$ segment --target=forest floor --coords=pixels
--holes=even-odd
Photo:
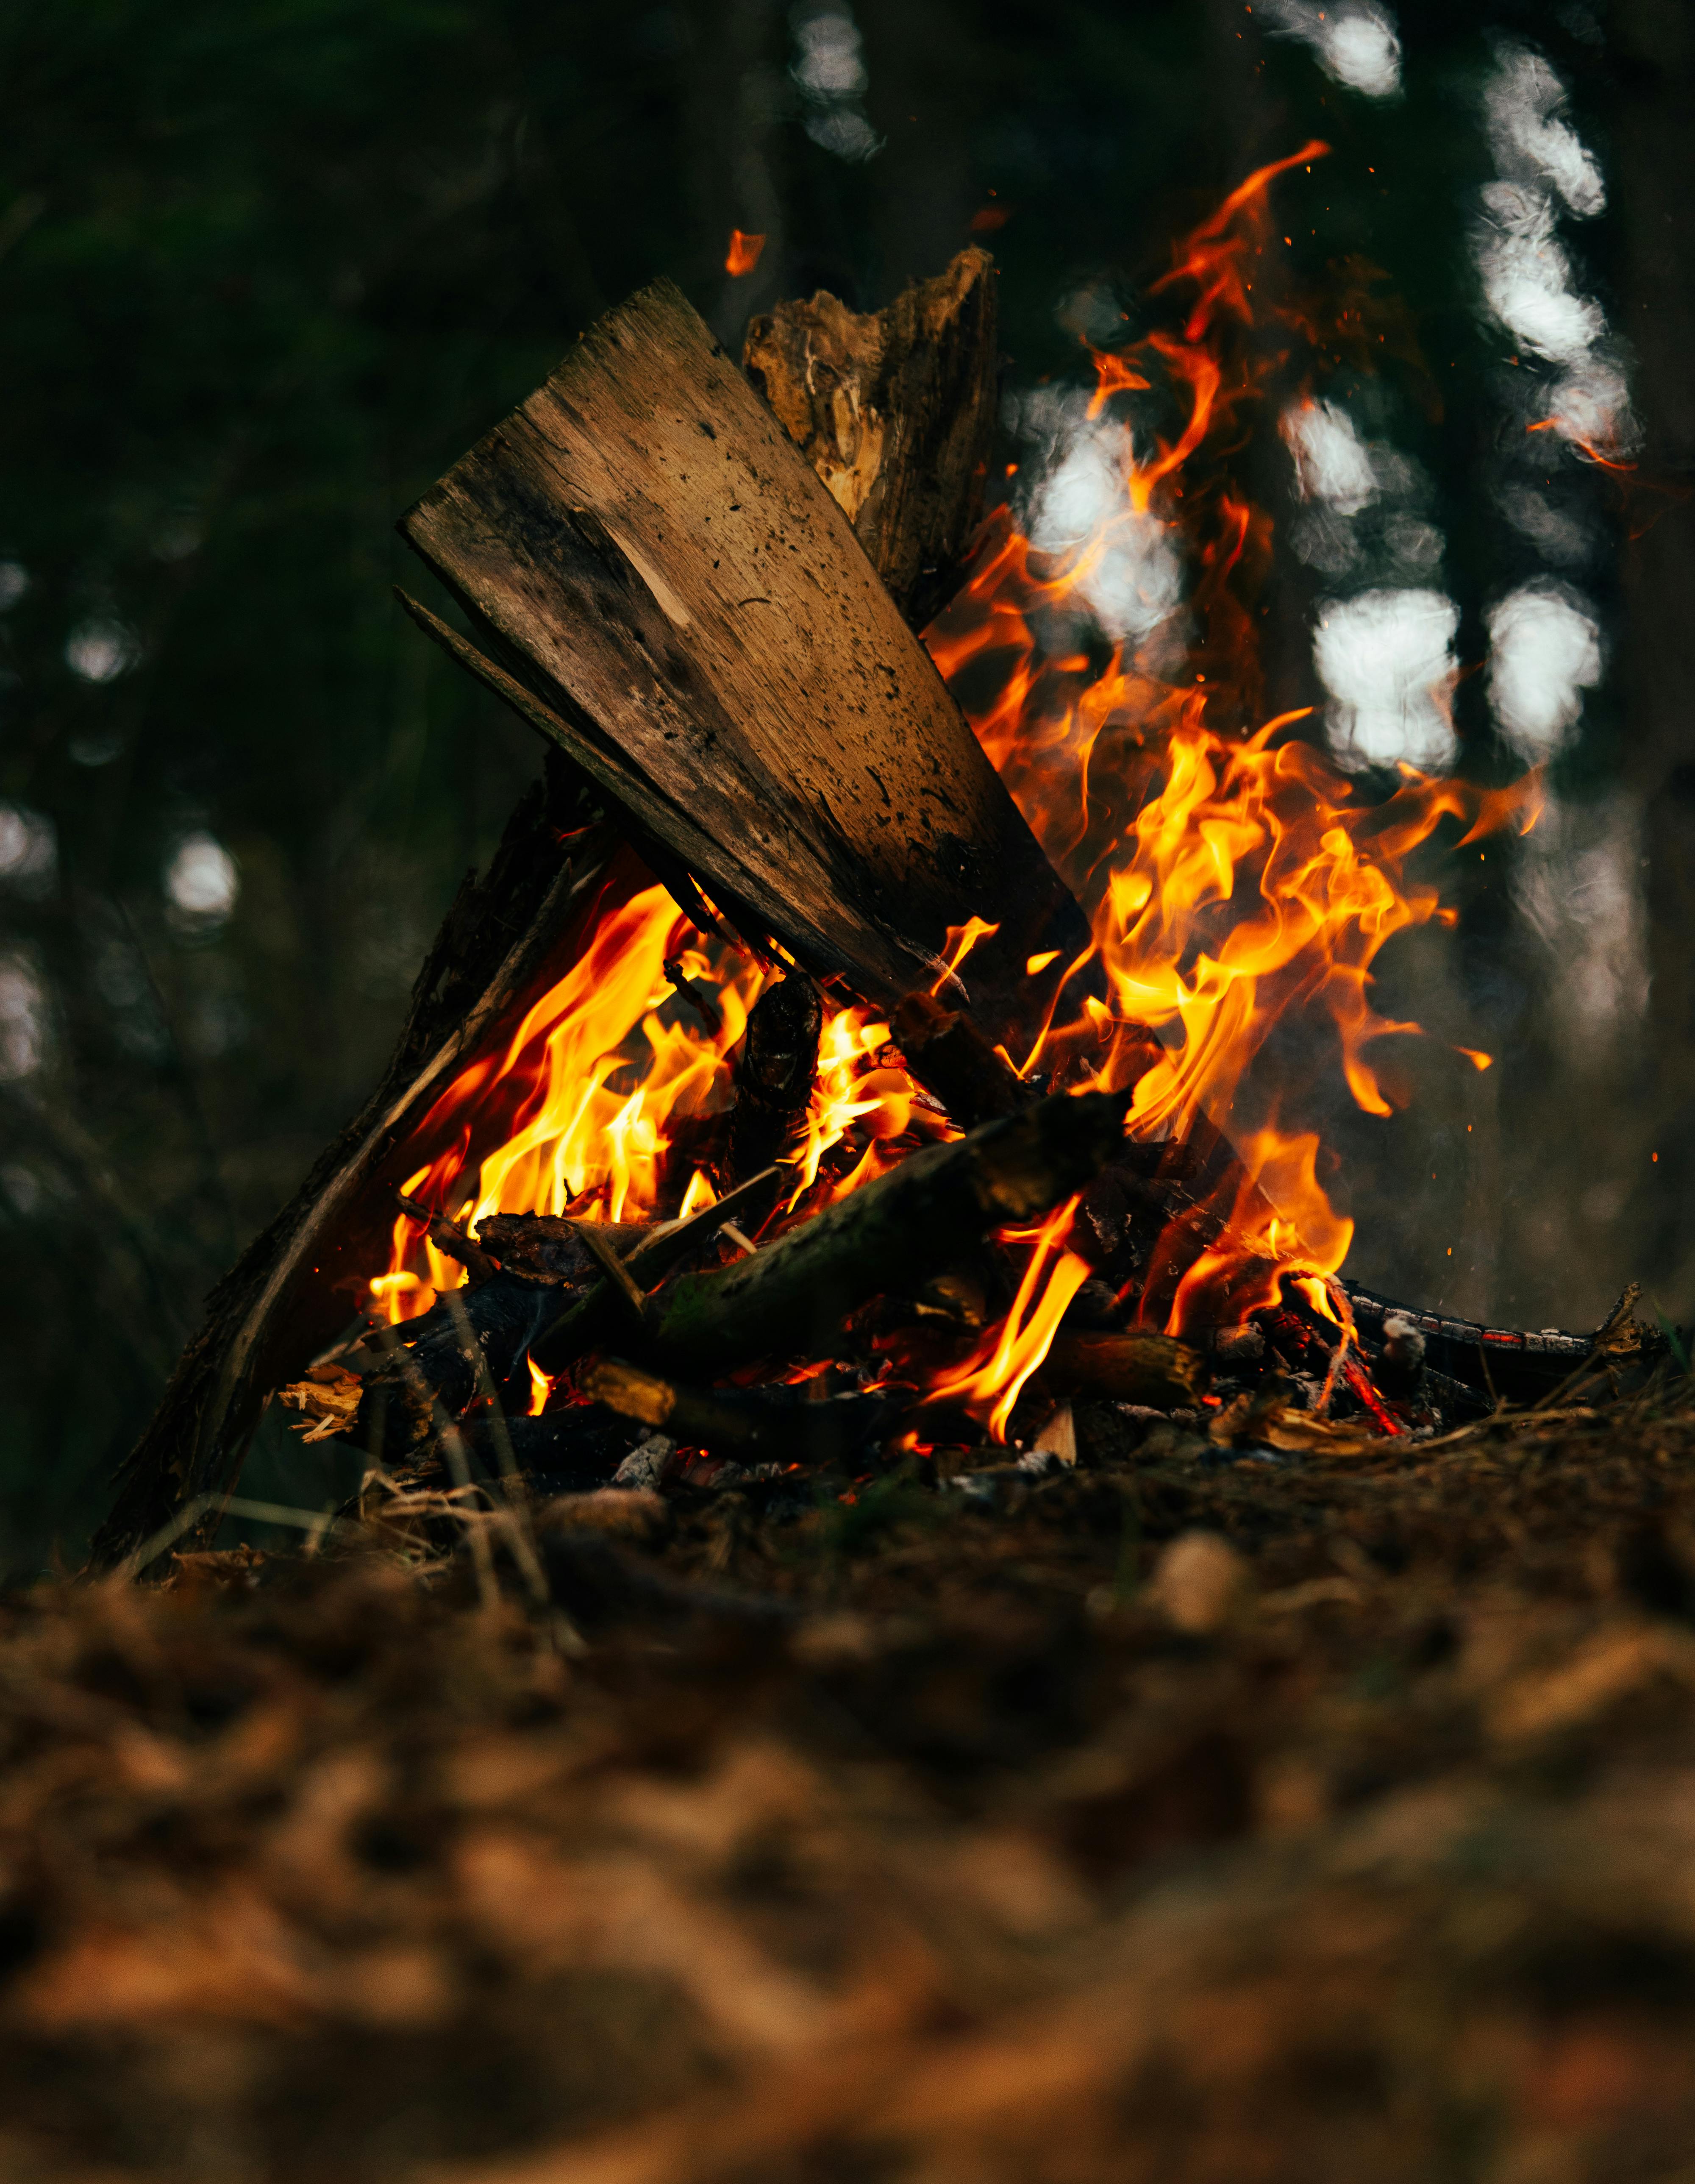
[[[537,1511],[534,1536],[555,1604],[537,1607],[503,1555],[424,1554],[375,1524],[305,1556],[183,1556],[161,1583],[62,1582],[10,1598],[0,1619],[0,2178],[272,2184],[1624,2184],[1695,2177],[1695,1413],[1676,1390],[1597,1412],[1506,1416],[1423,1451],[1385,1443],[1346,1461],[1224,1460],[1180,1432],[981,1500],[898,1480],[798,1513],[763,1510],[751,1493],[599,1496]]]

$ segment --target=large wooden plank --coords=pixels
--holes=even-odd
[[[569,748],[601,747],[603,781],[633,771],[643,786],[641,822],[736,916],[763,926],[817,972],[838,974],[881,1006],[935,980],[948,931],[975,916],[1001,928],[964,965],[965,1000],[990,1036],[1015,1039],[1040,1014],[1066,962],[1088,944],[1083,916],[1050,866],[829,492],[679,291],[661,281],[597,323],[545,384],[408,511],[402,532],[470,610],[487,647],[564,727]],[[1025,976],[1026,957],[1055,949],[1060,959],[1036,978]]]

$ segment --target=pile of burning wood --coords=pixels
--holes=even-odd
[[[793,1478],[916,1463],[949,1476],[1075,1461],[1092,1435],[1175,1417],[1220,1447],[1299,1450],[1431,1431],[1642,1352],[1627,1304],[1595,1339],[1492,1330],[1400,1309],[1337,1278],[1348,1240],[1315,1185],[1309,1140],[1259,1133],[1245,1160],[1218,1128],[1259,1036],[1297,989],[1330,1006],[1356,1098],[1381,1102],[1361,1046],[1382,1028],[1362,1000],[1370,955],[1398,927],[1438,914],[1434,893],[1400,883],[1400,861],[1448,814],[1482,832],[1521,811],[1525,795],[1416,779],[1374,814],[1281,722],[1232,738],[1203,722],[1204,673],[1175,695],[1118,657],[1064,716],[1000,695],[969,723],[944,677],[1009,638],[1003,578],[1032,583],[1027,546],[1002,528],[971,552],[997,398],[992,266],[975,250],[872,320],[821,296],[755,324],[740,369],[674,288],[657,283],[592,329],[553,376],[408,514],[402,532],[461,608],[465,632],[403,598],[418,624],[547,740],[550,761],[481,883],[468,883],[421,973],[413,1016],[384,1084],[223,1285],[126,1473],[98,1552],[125,1554],[182,1510],[230,1491],[259,1409],[278,1392],[313,1436],[345,1438],[388,1477],[522,1474],[539,1486]],[[1193,398],[1181,454],[1229,410],[1216,360],[1200,369],[1217,283],[1162,354]],[[969,577],[963,619],[918,638]],[[1145,382],[1101,357],[1102,398]],[[1198,945],[1209,906],[1229,916],[1229,944]],[[1075,813],[1048,798],[1043,771],[1076,789]],[[1177,460],[1163,448],[1138,510]],[[1261,917],[1231,902],[1254,876]]]

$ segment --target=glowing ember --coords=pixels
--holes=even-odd
[[[725,265],[725,272],[734,277],[742,276],[755,270],[767,239],[764,234],[747,233],[737,229],[731,229]]]

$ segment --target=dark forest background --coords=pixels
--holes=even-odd
[[[854,0],[874,157],[831,147],[793,75],[797,23],[780,0],[546,6],[483,0],[33,0],[0,9],[0,1561],[28,1566],[55,1540],[73,1557],[214,1280],[367,1092],[397,1029],[422,950],[466,867],[483,861],[538,756],[525,729],[455,675],[393,608],[397,514],[536,382],[594,315],[659,272],[675,277],[728,341],[775,298],[826,286],[861,309],[942,266],[992,211],[1011,384],[1086,376],[1057,306],[1090,281],[1143,290],[1180,233],[1253,167],[1320,133],[1336,144],[1335,172],[1296,248],[1314,266],[1352,250],[1385,270],[1447,386],[1441,417],[1408,424],[1443,534],[1462,661],[1481,659],[1484,611],[1515,569],[1487,482],[1503,335],[1481,315],[1470,241],[1488,165],[1479,92],[1500,36],[1526,40],[1559,70],[1610,198],[1581,237],[1581,276],[1628,344],[1643,475],[1672,488],[1690,476],[1695,416],[1687,174],[1695,121],[1695,26],[1677,3],[1403,8],[1403,93],[1367,98],[1224,0]],[[1386,998],[1503,1058],[1487,1078],[1431,1062],[1418,1103],[1388,1125],[1337,1114],[1342,1184],[1364,1225],[1350,1270],[1398,1294],[1521,1324],[1586,1324],[1635,1273],[1671,1318],[1695,1308],[1690,1207],[1695,923],[1695,515],[1669,493],[1639,538],[1633,502],[1589,482],[1608,550],[1585,581],[1605,615],[1609,671],[1556,777],[1574,839],[1604,810],[1626,994],[1603,1022],[1565,1006],[1566,949],[1527,912],[1509,857],[1449,874],[1462,930],[1384,961]],[[1275,600],[1270,660],[1280,701],[1310,697],[1310,580],[1289,573]],[[1502,770],[1475,677],[1460,685],[1464,765]],[[723,270],[732,226],[769,237],[753,276]]]

